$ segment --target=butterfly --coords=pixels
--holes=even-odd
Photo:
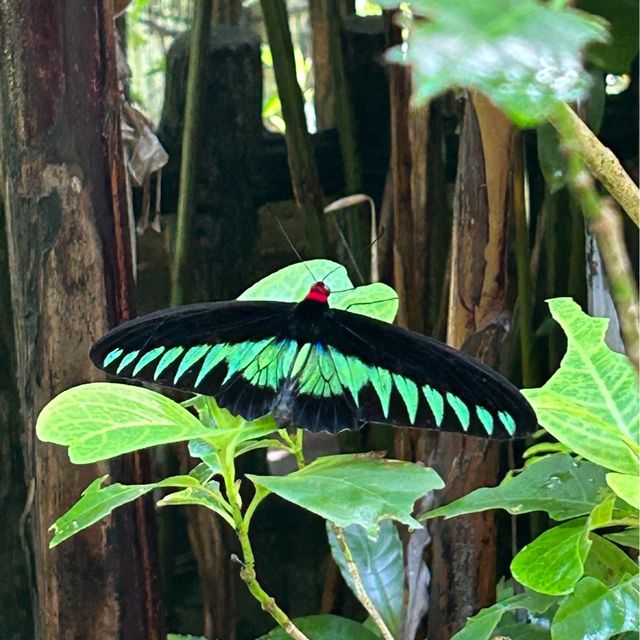
[[[528,435],[538,426],[534,412],[519,391],[502,376],[475,359],[440,342],[373,317],[331,305],[332,292],[324,279],[313,282],[299,301],[237,300],[193,304],[155,312],[125,323],[110,331],[93,346],[90,356],[95,365],[110,374],[124,378],[145,381],[214,397],[219,405],[249,421],[271,413],[280,428],[300,427],[315,432],[357,429],[369,422],[456,432],[488,438],[513,438]]]

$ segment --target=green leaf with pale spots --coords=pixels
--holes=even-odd
[[[237,300],[269,300],[287,302],[299,302],[305,298],[312,284],[320,280],[324,281],[332,292],[329,298],[329,303],[332,308],[343,309],[392,323],[397,313],[398,305],[397,293],[390,287],[382,283],[377,283],[355,287],[349,278],[345,267],[333,261],[322,259],[316,259],[288,266],[267,276],[241,294]]]
[[[180,405],[156,392],[143,388],[113,383],[90,383],[69,389],[56,397],[41,411],[36,424],[36,433],[42,441],[69,446],[69,457],[73,463],[91,463],[147,447],[214,435],[212,429],[206,426]]]
[[[396,520],[414,529],[421,526],[411,515],[414,502],[429,491],[441,488],[445,485],[434,470],[407,462],[382,459],[373,455],[361,454],[350,454],[323,457],[293,473],[282,477],[248,476],[255,485],[266,489],[342,527],[357,524],[365,528],[370,535],[376,535],[379,521],[386,519]]]
[[[581,52],[590,42],[606,42],[608,33],[601,20],[570,8],[555,10],[535,0],[493,0],[489,2],[470,2],[466,0],[417,0],[411,3],[412,12],[429,20],[414,20],[411,27],[407,51],[397,47],[389,56],[394,60],[411,64],[414,74],[417,99],[426,100],[455,87],[475,89],[485,94],[519,126],[532,126],[545,120],[560,101],[575,101],[584,95],[589,86],[589,78],[582,66]]]
[[[568,298],[558,298],[549,301],[550,311],[567,335],[568,347],[559,369],[543,387],[523,390],[523,394],[532,405],[542,426],[558,440],[583,457],[610,470],[633,475],[639,473],[638,442],[640,434],[638,379],[632,366],[626,357],[609,349],[603,340],[609,320],[602,318],[593,318],[582,312],[578,304]]]
[[[563,520],[588,514],[608,491],[605,479],[606,470],[588,461],[575,459],[567,454],[561,453],[545,457],[527,467],[516,475],[507,476],[496,488],[480,488],[445,506],[440,507],[426,513],[419,519],[424,520],[442,516],[446,518],[492,509],[501,508],[513,514],[518,514],[536,511],[545,511],[555,520]]]
[[[48,546],[53,547],[110,514],[114,509],[128,503],[145,494],[157,488],[175,487],[182,488],[199,486],[198,480],[191,476],[175,476],[156,483],[140,485],[124,485],[117,483],[103,487],[104,480],[109,476],[105,475],[93,481],[82,494],[81,498],[63,515],[52,525],[51,530],[55,533]]]

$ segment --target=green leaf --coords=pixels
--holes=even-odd
[[[550,629],[546,626],[542,625],[548,623],[544,618],[541,625],[537,619],[531,623],[519,622],[509,622],[499,625],[495,630],[494,638],[508,638],[508,640],[551,640]]]
[[[575,584],[583,576],[584,564],[590,545],[588,518],[579,518],[562,524],[545,532],[525,547],[516,555],[511,564],[511,570],[515,579],[525,586],[540,593],[551,595],[563,595],[571,592]]]
[[[404,567],[402,543],[395,526],[391,520],[385,520],[380,523],[379,533],[376,539],[371,538],[363,527],[355,525],[343,529],[347,543],[352,553],[353,560],[358,568],[364,589],[394,637],[398,635],[401,629],[404,588]],[[339,567],[344,580],[355,594],[355,586],[342,551],[329,523],[327,523],[327,532],[332,555]]]
[[[640,477],[637,475],[632,475],[616,473],[608,473],[606,476],[606,481],[612,490],[621,498],[636,509],[640,509]]]
[[[617,74],[629,73],[631,64],[638,52],[638,40],[639,6],[637,0],[580,0],[577,4],[580,9],[602,17],[608,22],[611,28],[611,42],[607,44],[594,44],[589,47],[588,52],[589,60],[607,72]]]
[[[605,534],[606,538],[615,542],[620,545],[638,549],[640,549],[640,529],[637,527],[632,527],[620,532]]]
[[[554,603],[557,599],[534,593],[522,593],[510,597],[482,610],[474,616],[469,618],[464,628],[453,636],[451,640],[489,640],[505,612],[521,609],[526,609],[534,613],[542,613]]]
[[[316,640],[380,640],[378,635],[369,630],[360,623],[334,615],[322,614],[293,619],[294,624],[305,634]],[[281,628],[277,627],[267,634],[262,636],[256,640],[290,640],[290,636]]]
[[[575,640],[579,638],[587,638],[591,640],[606,640],[614,635],[628,631],[637,631],[639,623],[638,613],[639,583],[638,575],[636,575],[611,589],[597,579],[590,577],[583,578],[576,586],[574,593],[561,604],[554,618],[552,626],[552,640]]]
[[[437,508],[421,516],[421,520],[442,516],[449,518],[463,514],[499,508],[504,509],[513,514],[517,514],[535,511],[546,511],[555,520],[563,520],[590,513],[595,503],[599,501],[603,490],[607,492],[605,480],[605,470],[594,464],[584,460],[577,460],[563,452],[548,456],[529,466],[516,475],[508,476],[497,487],[478,489],[445,506]]]
[[[465,0],[423,0],[412,3],[413,12],[426,16],[428,20],[414,21],[409,40],[408,52],[397,47],[390,57],[413,65],[417,98],[429,99],[453,87],[471,88],[483,92],[516,123],[522,126],[532,126],[545,120],[559,101],[574,101],[583,96],[589,85],[589,78],[582,68],[580,52],[589,42],[606,42],[607,32],[600,20],[569,8],[557,11],[534,0],[493,0],[489,2],[469,2]]]
[[[397,293],[390,287],[382,283],[376,283],[355,288],[348,276],[345,267],[333,261],[322,259],[316,259],[288,266],[267,276],[252,286],[239,296],[238,300],[272,300],[286,302],[299,302],[304,299],[313,283],[322,279],[333,292],[329,299],[330,307],[340,309],[347,309],[352,312],[359,313],[392,323],[397,313],[398,305]]]
[[[208,436],[213,432],[177,403],[153,391],[144,388],[114,383],[90,383],[70,389],[60,394],[44,407],[36,422],[36,432],[40,440],[68,446],[70,460],[75,463],[90,463],[148,447]]]
[[[421,496],[432,490],[443,488],[443,482],[434,470],[408,462],[382,459],[369,454],[346,454],[322,457],[298,471],[282,477],[248,476],[255,485],[260,486],[344,528],[354,524],[362,525],[371,536],[377,534],[379,520],[393,519],[406,524],[413,529],[421,526],[411,515],[414,502]]]
[[[630,559],[628,555],[613,543],[594,533],[590,533],[592,544],[587,557],[584,568],[584,575],[593,577],[610,586],[614,586],[627,576],[635,574],[638,569],[634,561]]]
[[[215,512],[228,522],[235,529],[235,525],[232,517],[224,506],[225,500],[218,490],[217,483],[208,487],[199,486],[193,487],[189,487],[180,491],[169,494],[156,503],[159,507],[169,506],[178,506],[193,505],[202,506]]]
[[[108,476],[106,475],[95,480],[86,488],[81,497],[73,506],[52,525],[51,530],[55,533],[48,546],[53,547],[100,520],[111,513],[114,509],[127,503],[157,488],[168,487],[183,487],[198,486],[198,481],[190,476],[175,476],[156,483],[140,485],[123,485],[119,483],[112,484],[105,487],[102,486]]]
[[[634,369],[625,356],[614,352],[603,342],[608,320],[603,318],[593,318],[583,313],[579,306],[569,298],[557,298],[549,301],[551,312],[567,334],[568,347],[559,369],[542,388],[523,390],[525,396],[535,409],[539,421],[554,437],[580,455],[606,468],[623,473],[636,474],[638,469],[637,443],[640,435],[639,425],[637,379]]]

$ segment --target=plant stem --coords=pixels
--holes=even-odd
[[[584,216],[597,242],[602,258],[613,300],[619,320],[621,333],[627,355],[638,371],[639,365],[640,337],[639,333],[640,315],[635,281],[623,236],[621,220],[611,199],[601,199],[597,192],[591,175],[584,169],[581,144],[574,122],[574,113],[563,104],[554,114],[554,123],[560,135],[568,157],[568,169],[569,187],[581,204]]]
[[[292,437],[286,429],[280,429],[279,434],[283,440],[295,457],[299,469],[303,468],[306,464],[303,453],[303,435],[304,431],[301,429],[297,429],[295,435]]]
[[[187,281],[187,275],[193,235],[192,224],[195,206],[196,177],[198,156],[196,152],[202,120],[202,89],[207,71],[207,57],[210,35],[212,8],[212,1],[196,2],[194,24],[191,34],[183,136],[182,144],[176,234],[174,253],[171,272],[171,306],[177,306],[184,302],[184,291]]]
[[[564,140],[568,135],[574,140],[575,150],[579,152],[588,168],[626,212],[636,225],[640,227],[640,214],[639,210],[640,192],[611,150],[604,146],[574,111],[566,103],[561,103],[558,109],[549,118],[550,123],[555,127]]]
[[[235,468],[233,459],[225,460],[225,456],[219,456],[228,501],[231,506],[231,513],[242,551],[243,561],[243,566],[240,572],[240,576],[247,586],[250,592],[260,603],[263,610],[270,614],[289,636],[297,640],[309,640],[308,636],[301,632],[281,608],[277,604],[274,599],[266,593],[257,580],[255,569],[255,559],[249,537],[249,522],[258,504],[266,495],[257,493],[247,509],[245,516],[242,515],[241,506],[242,502],[235,478]]]
[[[367,594],[361,579],[358,568],[354,560],[342,528],[331,522],[331,527],[346,561],[348,570],[353,580],[355,589],[355,594],[360,602],[369,614],[381,633],[384,640],[394,640],[394,639],[389,629]]]

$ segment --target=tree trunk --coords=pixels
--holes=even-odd
[[[0,48],[5,53],[0,71],[0,141],[15,351],[15,386],[18,391],[27,487],[30,499],[25,508],[25,544],[30,555],[35,629],[32,636],[40,640],[166,638],[155,584],[152,522],[141,503],[120,511],[109,521],[81,533],[54,550],[48,550],[48,526],[78,499],[82,490],[97,476],[111,471],[115,481],[144,480],[146,464],[144,456],[133,456],[108,464],[72,466],[64,449],[36,441],[34,427],[38,413],[51,398],[71,386],[99,378],[87,356],[91,344],[112,325],[130,316],[131,262],[119,125],[119,93],[116,80],[112,3],[94,2],[78,7],[67,3],[39,3],[26,0],[0,1]]]
[[[511,186],[511,164],[513,129],[505,117],[482,96],[474,95],[466,104],[460,144],[458,172],[456,183],[451,264],[451,282],[447,342],[470,353],[496,369],[506,364],[501,359],[513,301],[508,294],[507,263]],[[429,613],[429,639],[447,640],[466,623],[466,618],[495,600],[496,549],[494,516],[491,511],[445,521],[439,520],[432,525],[432,582]],[[499,443],[450,434],[439,434],[436,447],[430,453],[431,463],[442,476],[446,485],[441,497],[445,504],[481,486],[492,486],[497,483]]]

